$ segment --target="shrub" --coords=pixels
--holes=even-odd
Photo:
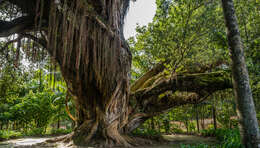
[[[53,135],[58,135],[67,134],[72,132],[72,129],[63,129],[59,128],[61,129],[52,129],[50,134]]]
[[[174,133],[181,134],[186,133],[184,131],[175,124],[174,123],[171,127],[171,128],[173,132]]]
[[[211,129],[207,129],[209,130],[204,130],[201,132],[203,136],[213,136],[217,138],[221,143],[221,144],[215,147],[219,148],[241,148],[243,147],[240,141],[240,136],[239,129],[215,129],[217,130]]]
[[[190,145],[185,145],[181,144],[181,146],[180,144],[181,148],[209,148],[211,147],[206,144],[192,145],[194,146]]]
[[[24,134],[27,136],[40,136],[44,134],[45,132],[44,128],[34,128],[28,131],[26,131],[28,132]]]
[[[132,134],[135,136],[140,136],[149,137],[160,136],[161,134],[161,133],[153,129],[143,129],[139,128],[135,130],[135,132],[134,130]]]
[[[13,138],[17,138],[22,136],[22,133],[21,132],[6,130],[0,130],[0,141],[2,139],[3,140],[7,140]]]

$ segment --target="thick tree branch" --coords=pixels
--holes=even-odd
[[[146,81],[160,73],[165,69],[165,65],[163,65],[167,62],[163,62],[156,65],[156,66],[146,73],[140,78],[131,85],[131,92],[134,92],[141,88],[142,88],[142,87]]]
[[[24,38],[25,37],[32,40],[37,43],[44,47],[45,48],[47,48],[47,41],[43,38],[38,38],[30,34],[23,33],[21,34]]]
[[[222,71],[221,72],[205,73],[194,74],[180,75],[174,76],[168,79],[161,79],[161,81],[149,88],[137,91],[137,92],[131,95],[132,99],[134,103],[134,108],[131,114],[129,119],[129,123],[126,128],[126,131],[130,132],[151,117],[158,115],[164,112],[166,112],[170,109],[174,107],[183,105],[188,104],[195,104],[199,103],[203,101],[210,95],[214,92],[219,90],[223,90],[228,88],[232,88],[232,84],[230,75],[226,72]]]
[[[18,33],[23,33],[29,31],[31,31],[34,27],[34,17],[30,16],[22,16],[24,17],[20,17],[9,22],[8,21],[4,21],[0,20],[0,37],[7,37],[13,34]]]
[[[158,64],[149,71],[146,73],[131,85],[131,92],[133,93],[141,89],[143,89],[150,86],[152,82],[159,78],[159,77],[161,77],[165,74],[163,74],[160,76],[159,76],[160,72],[161,74],[165,68],[165,64],[168,64],[169,62],[170,61],[166,61]],[[183,74],[203,73],[204,73],[222,64],[224,64],[228,65],[229,64],[225,61],[221,60],[218,60],[214,62],[209,64],[203,64],[197,63],[192,65],[186,66],[187,68],[180,72]],[[148,84],[149,83],[149,86]]]
[[[144,112],[147,113],[152,113],[156,115],[160,114],[163,112],[167,111],[172,108],[175,107],[184,105],[189,104],[197,104],[203,101],[209,96],[212,94],[210,93],[206,94],[203,96],[201,96],[195,93],[179,92],[178,93],[172,94],[168,94],[160,98],[161,97],[155,97],[146,104],[145,103],[145,108]]]
[[[196,104],[206,99],[210,94],[207,95],[203,97],[198,95],[195,93],[190,93],[184,92],[186,93],[182,93],[170,94],[166,95],[161,98],[154,96],[156,97],[152,97],[148,100],[142,103],[146,103],[139,106],[139,111],[137,111],[130,116],[128,126],[127,124],[126,130],[129,132],[133,131],[134,129],[142,124],[148,119],[154,116],[161,114],[165,112],[168,112],[171,108],[183,105],[190,104]]]
[[[133,96],[138,100],[140,100],[154,96],[157,96],[167,91],[171,91],[174,92],[178,90],[181,91],[191,92],[195,92],[200,95],[206,94],[209,92],[213,92],[217,90],[221,90],[229,88],[232,88],[232,84],[231,79],[228,73],[223,71],[221,72],[206,73],[194,74],[180,75],[174,76],[168,79],[162,80],[161,82],[154,86],[138,91],[131,96]]]

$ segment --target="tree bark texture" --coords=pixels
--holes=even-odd
[[[74,97],[76,104],[78,113],[77,118],[77,128],[72,138],[76,144],[82,144],[91,143],[93,138],[100,139],[104,139],[105,143],[108,147],[115,145],[129,146],[130,140],[124,134],[123,130],[128,120],[128,105],[130,92],[129,87],[129,75],[131,64],[131,54],[122,34],[123,17],[124,13],[122,8],[127,4],[124,0],[118,1],[109,0],[103,2],[98,5],[94,3],[85,3],[81,1],[76,1],[70,5],[64,4],[63,8],[71,6],[68,10],[73,10],[73,12],[68,11],[63,13],[55,12],[59,8],[55,7],[51,8],[56,15],[51,15],[50,19],[50,24],[55,27],[47,31],[50,36],[48,42],[51,55],[57,60],[61,68],[62,73],[67,83],[70,92]],[[92,11],[87,5],[96,8],[100,8],[101,10]],[[66,20],[71,15],[73,16],[72,20]]]
[[[260,137],[257,119],[256,116],[255,108],[249,83],[249,78],[244,56],[243,47],[239,31],[239,27],[237,21],[233,0],[222,0],[223,11],[226,23],[227,31],[228,42],[231,55],[232,63],[233,84],[234,88],[235,96],[238,108],[237,111],[240,119],[242,143],[248,148],[253,148],[260,147]]]

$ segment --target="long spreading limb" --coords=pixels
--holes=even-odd
[[[187,104],[195,104],[203,101],[210,95],[216,91],[225,89],[232,88],[232,84],[230,75],[226,72],[222,72],[204,73],[194,74],[190,74],[175,76],[167,79],[163,79],[155,85],[152,85],[151,87],[140,90],[132,94],[131,97],[133,104],[134,108],[129,118],[129,122],[126,128],[126,131],[130,132],[143,123],[148,119],[152,117],[168,111],[172,108],[175,107]]]
[[[174,76],[168,79],[162,80],[161,82],[154,86],[140,90],[133,94],[131,95],[134,97],[138,100],[140,100],[154,96],[159,95],[167,91],[172,91],[174,92],[178,90],[179,91],[195,92],[199,94],[203,94],[206,92],[213,92],[217,90],[221,90],[229,88],[233,87],[232,86],[231,80],[229,74],[226,72],[212,72],[214,73],[209,73],[191,74]]]
[[[14,34],[19,33],[23,33],[32,30],[34,26],[34,20],[32,16],[24,16],[15,19],[11,21],[4,21],[0,20],[0,37],[7,37]]]

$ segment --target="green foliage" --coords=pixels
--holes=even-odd
[[[0,130],[0,141],[3,140],[5,140],[13,138],[18,138],[22,136],[22,133],[17,131],[11,131],[7,130],[9,131],[4,130]]]
[[[206,144],[190,145],[185,145],[181,144],[180,147],[183,148],[209,148],[212,147]]]
[[[188,0],[182,1],[156,0],[157,7],[156,14],[152,22],[145,26],[137,26],[136,31],[138,36],[127,39],[129,43],[133,56],[132,77],[132,81],[138,78],[157,63],[163,61],[171,61],[166,64],[169,74],[174,73],[182,73],[186,72],[190,73],[199,72],[210,72],[222,69],[229,69],[231,64],[228,51],[229,53],[227,42],[225,24],[222,12],[220,1],[208,1]],[[248,67],[251,80],[251,86],[255,100],[256,108],[260,109],[259,95],[260,97],[260,59],[259,44],[260,46],[259,30],[260,26],[258,9],[259,1],[235,0],[236,13],[239,21],[240,32],[245,46],[246,63]],[[228,127],[228,120],[224,121],[224,120],[231,115],[225,114],[218,119],[224,127]]]
[[[171,129],[174,134],[181,134],[185,133],[182,129],[175,124],[173,124],[172,126],[171,124]]]
[[[218,0],[205,5],[205,1],[192,0],[182,1],[157,0],[157,11],[152,23],[148,24],[148,26],[137,26],[136,30],[137,34],[136,38],[131,38],[128,40],[133,54],[133,73],[134,78],[140,76],[141,73],[145,72],[156,63],[160,61],[169,61],[166,66],[171,72],[196,72],[210,65],[215,65],[215,69],[222,64],[227,64],[229,60],[224,25],[224,20],[222,15],[221,6]]]
[[[161,135],[161,133],[153,129],[145,129],[137,128],[137,129],[132,132],[132,133],[134,136],[149,137],[156,137]]]
[[[210,147],[219,148],[243,148],[242,144],[241,146],[239,130],[237,129],[216,129],[218,130],[210,129],[206,129],[208,130],[203,130],[201,134],[204,136],[213,136],[217,138],[220,142],[220,144],[212,146],[206,144],[190,145],[181,145],[182,148],[212,148]]]
[[[72,129],[65,129],[59,128],[61,129],[52,129],[50,133],[52,135],[60,135],[67,134],[72,132]]]
[[[66,88],[65,83],[62,79],[59,72],[55,72],[55,78],[53,78],[53,73],[49,73],[46,69],[34,70],[27,69],[20,71],[20,73],[15,72],[12,66],[5,66],[0,72],[0,89],[5,91],[0,91],[0,128],[4,129],[0,137],[6,139],[7,136],[13,133],[7,134],[6,133],[17,131],[24,136],[33,136],[42,135],[46,134],[47,127],[58,122],[62,122],[67,120],[71,122],[65,111],[65,102]],[[57,133],[65,133],[69,131],[57,131]],[[69,102],[67,105],[72,106],[72,102]]]
[[[24,135],[29,136],[40,136],[45,134],[45,128],[39,127],[41,128],[36,128],[30,129],[30,130],[25,132]]]
[[[217,138],[221,143],[221,144],[216,147],[223,148],[242,148],[242,146],[240,140],[240,136],[239,129],[216,129],[218,130],[211,129],[207,129],[209,130],[204,130],[200,133],[204,136],[213,136]]]
[[[238,129],[231,130],[229,129],[230,130],[225,130],[221,132],[217,133],[216,134],[217,137],[219,137],[219,139],[222,138],[221,141],[222,141],[221,146],[224,148],[237,148],[242,147],[240,140],[240,134]]]
[[[34,93],[31,91],[25,97],[21,98],[20,102],[16,104],[10,108],[10,111],[14,117],[12,118],[16,118],[16,119],[26,123],[27,122],[28,123],[33,122],[35,126],[39,128],[47,126],[48,123],[53,113],[53,108],[51,102],[52,100],[51,95],[52,97],[52,92],[49,91]]]

